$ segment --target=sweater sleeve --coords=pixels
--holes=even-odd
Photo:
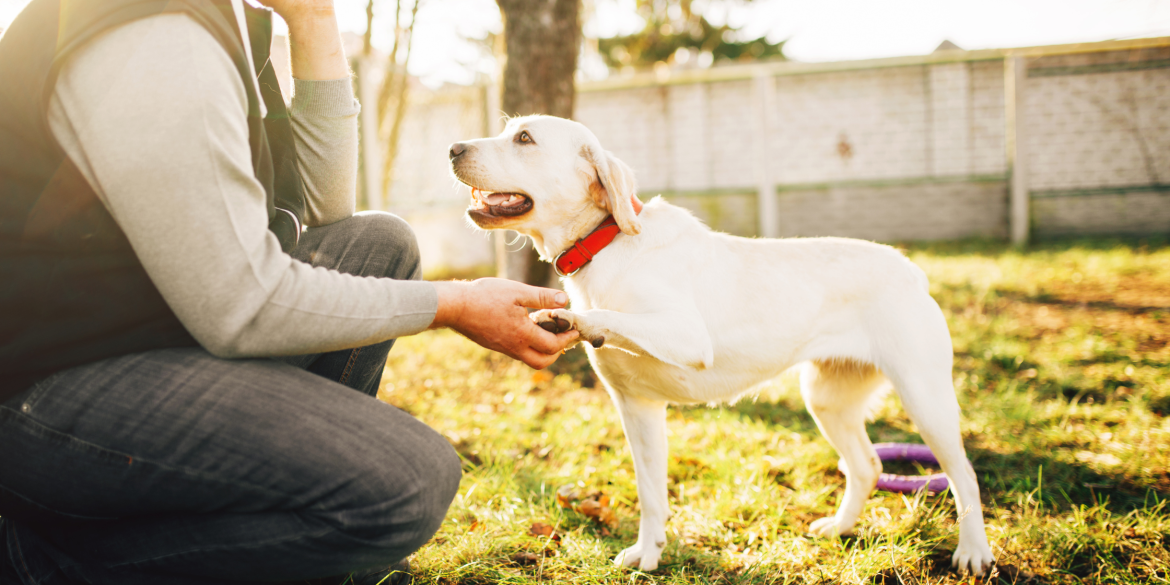
[[[290,114],[297,150],[298,163],[305,186],[306,200],[306,213],[305,224],[310,227],[330,224],[352,216],[356,208],[357,173],[358,169],[358,141],[357,118],[360,108],[353,94],[351,79],[346,78],[326,81],[295,80]]]
[[[275,236],[268,231],[264,189],[252,175],[244,87],[229,58],[207,31],[183,14],[165,14],[131,22],[98,37],[72,55],[62,69],[48,109],[51,130],[68,156],[75,162],[126,235],[147,273],[184,326],[209,352],[222,357],[256,357],[321,352],[359,346],[418,332],[430,325],[437,307],[437,293],[431,283],[358,277],[303,264],[283,253]]]

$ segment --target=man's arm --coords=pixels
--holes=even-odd
[[[304,80],[333,80],[350,77],[335,13],[333,0],[260,0],[284,19],[289,29],[290,59],[293,78]]]
[[[279,355],[319,352],[363,345],[423,330],[432,322],[438,296],[430,283],[354,277],[292,261],[269,231],[264,190],[252,174],[244,86],[227,54],[205,29],[183,14],[166,14],[135,21],[109,31],[75,52],[63,66],[49,108],[50,126],[60,145],[80,169],[126,235],[151,279],[191,334],[212,353],[227,357]]]
[[[282,252],[276,238],[268,230],[264,189],[252,175],[244,87],[228,56],[206,30],[182,14],[167,14],[139,20],[110,31],[78,50],[63,67],[49,107],[50,126],[60,145],[76,164],[125,233],[151,279],[188,330],[207,349],[223,357],[253,357],[321,352],[363,345],[422,331],[433,323],[441,301],[433,283],[357,277],[298,263]],[[552,338],[540,328],[502,350],[539,368],[542,363],[525,351],[534,347],[546,355],[572,341],[569,337]],[[491,310],[465,294],[456,296],[456,304],[477,307],[468,317],[439,323],[466,332],[477,331],[474,318]],[[495,323],[495,327],[524,330],[525,325],[513,319]]]
[[[337,80],[319,81],[294,79],[295,91],[290,110],[290,119],[296,146],[298,166],[305,190],[306,213],[303,221],[308,228],[326,225],[351,217],[356,211],[357,172],[358,166],[358,132],[356,119],[360,108],[353,95],[349,77]]]
[[[300,0],[266,1],[285,21],[289,28],[290,56],[294,85],[290,116],[296,142],[299,166],[306,190],[306,211],[305,224],[310,227],[330,224],[352,216],[356,209],[358,157],[358,140],[357,117],[360,108],[353,95],[348,66],[331,1],[312,4]]]

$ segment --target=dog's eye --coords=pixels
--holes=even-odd
[[[517,135],[515,140],[520,143],[524,144],[528,144],[533,142],[531,137],[527,131],[523,131]]]

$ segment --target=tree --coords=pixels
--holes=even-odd
[[[410,20],[408,24],[402,24],[403,0],[395,0],[393,24],[394,38],[389,55],[383,57],[375,54],[372,43],[375,24],[375,0],[366,0],[366,28],[360,54],[353,56],[353,66],[356,73],[355,82],[360,101],[364,104],[360,117],[362,148],[362,188],[366,197],[365,204],[370,209],[383,209],[390,191],[398,149],[398,144],[408,99],[409,79],[407,69],[410,61],[414,26],[423,0],[412,0],[410,8]],[[399,48],[405,39],[405,51]]]
[[[386,65],[386,72],[378,97],[377,109],[379,134],[386,137],[385,142],[387,148],[383,161],[383,191],[388,194],[393,183],[394,166],[398,155],[399,139],[408,101],[409,74],[408,70],[413,44],[413,32],[417,19],[418,12],[423,0],[414,0],[411,7],[409,24],[403,27],[401,23],[402,7],[402,0],[396,0],[394,16],[394,39]],[[363,40],[366,53],[371,51],[371,44],[374,0],[369,0],[367,6],[367,29]],[[400,44],[404,36],[406,41],[404,56],[399,64]]]
[[[772,43],[763,37],[753,39],[737,40],[741,35],[738,29],[726,23],[718,26],[712,24],[705,14],[692,12],[692,0],[667,1],[663,0],[637,0],[637,10],[646,23],[643,30],[631,35],[599,39],[598,49],[608,66],[615,68],[630,66],[637,68],[651,66],[659,62],[670,63],[680,49],[709,56],[710,62],[729,61],[746,61],[766,59],[784,59],[783,49],[784,41]],[[724,0],[725,7],[731,2]]]
[[[378,105],[379,122],[380,128],[387,128],[387,151],[384,163],[384,190],[388,194],[393,181],[394,166],[398,155],[399,140],[408,99],[409,74],[408,70],[413,44],[413,32],[422,0],[414,0],[411,10],[410,24],[403,30],[399,25],[401,10],[401,0],[396,3],[395,30],[395,38],[388,63],[388,75],[384,81]],[[400,40],[403,36],[407,37],[403,62],[399,66],[398,57]],[[394,106],[392,117],[390,113],[391,101]]]
[[[498,0],[504,24],[503,36],[504,56],[501,106],[508,116],[540,114],[571,118],[573,114],[575,87],[574,78],[581,39],[580,9],[582,0]],[[554,281],[550,264],[539,261],[537,253],[530,245],[517,252],[506,251],[501,244],[497,249],[498,271],[501,276],[545,287]]]

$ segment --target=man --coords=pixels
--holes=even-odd
[[[290,581],[377,583],[436,531],[459,485],[459,460],[444,438],[406,414],[372,398],[394,338],[448,326],[482,345],[543,369],[577,339],[574,331],[554,336],[531,323],[525,309],[564,306],[564,294],[492,278],[466,283],[422,283],[415,240],[406,223],[386,213],[355,214],[357,114],[331,0],[267,0],[289,25],[295,93],[287,112],[267,61],[267,14],[229,0],[33,0],[0,39],[0,422],[0,584],[195,584]]]

